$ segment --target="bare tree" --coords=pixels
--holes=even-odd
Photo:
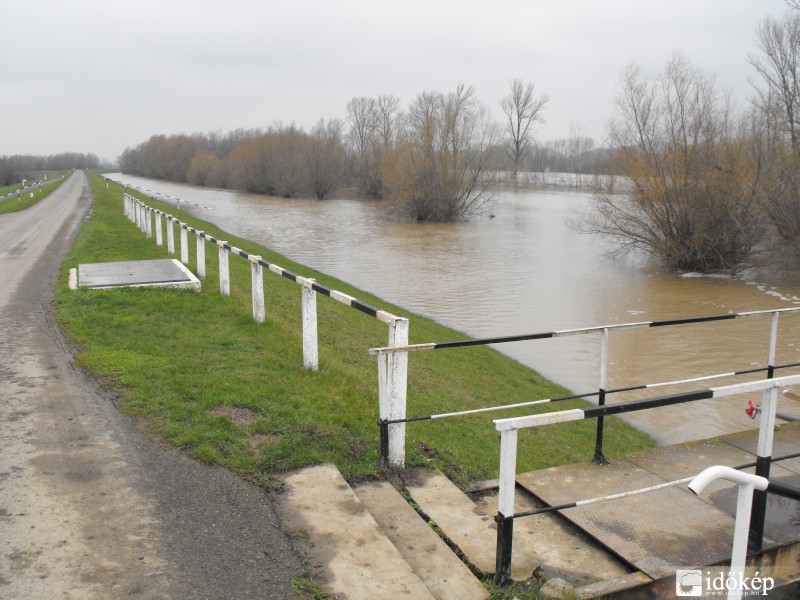
[[[322,120],[311,130],[306,152],[306,160],[309,176],[309,185],[313,194],[317,199],[322,200],[338,187],[343,175],[344,151],[342,144],[342,138],[344,127],[343,122],[337,119],[330,119],[327,124]]]
[[[520,162],[530,144],[533,124],[542,121],[541,113],[549,98],[546,94],[534,98],[534,84],[529,82],[526,86],[521,79],[515,79],[510,82],[510,90],[509,95],[501,99],[500,104],[506,117],[507,151],[509,157],[513,163],[514,171],[513,177],[516,183],[519,170]]]
[[[781,20],[769,16],[757,27],[758,43],[761,52],[761,56],[751,56],[750,61],[762,79],[767,89],[759,89],[759,104],[762,111],[775,113],[781,123],[795,153],[800,153],[800,13],[789,13]]]
[[[612,236],[619,242],[618,250],[639,249],[653,255],[671,269],[708,272],[724,270],[734,271],[750,265],[765,235],[762,207],[766,190],[767,177],[763,160],[747,129],[734,117],[728,97],[718,91],[713,77],[691,67],[685,59],[676,54],[660,77],[651,77],[635,64],[625,69],[617,105],[618,117],[611,128],[610,135],[617,151],[616,158],[620,173],[626,176],[628,183],[622,194],[596,193],[597,211],[588,219],[588,230]]]
[[[488,188],[489,182],[486,176],[493,147],[496,143],[497,129],[486,108],[475,98],[473,88],[460,85],[454,93],[446,94],[428,92],[420,94],[410,107],[405,119],[405,137],[392,154],[390,169],[390,182],[392,195],[402,202],[408,215],[416,220],[446,222],[464,218],[481,211],[491,198]]]

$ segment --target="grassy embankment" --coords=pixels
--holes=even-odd
[[[19,197],[15,195],[0,201],[0,214],[5,214],[24,210],[46,198],[50,194],[62,184],[69,172],[48,172],[48,174],[53,180],[40,188],[35,190],[22,192]],[[19,183],[13,185],[0,187],[0,198],[10,193],[15,192],[21,188],[23,184]]]
[[[272,474],[323,461],[335,462],[348,480],[375,477],[380,471],[377,417],[377,366],[367,349],[386,344],[387,325],[326,297],[318,296],[320,372],[302,369],[300,286],[265,271],[267,322],[259,325],[251,319],[249,262],[231,255],[232,296],[219,295],[217,251],[207,245],[207,274],[201,293],[151,289],[70,292],[67,288],[65,268],[88,262],[165,258],[167,249],[146,238],[123,216],[121,188],[91,175],[96,204],[70,252],[56,293],[57,311],[71,341],[80,348],[78,361],[120,392],[123,409],[139,418],[147,429],[190,451],[199,460],[219,463],[264,484]],[[409,366],[408,415],[421,415],[563,395],[568,393],[529,369],[487,347],[412,353]],[[407,465],[435,464],[459,483],[497,477],[500,441],[490,419],[527,412],[518,410],[470,417],[407,424]],[[147,202],[251,253],[410,320],[411,343],[463,339],[463,335],[383,301],[324,274],[313,271],[253,243],[230,236],[211,225],[149,198]],[[520,432],[519,471],[590,459],[593,452],[594,420]],[[606,452],[610,457],[652,445],[647,437],[616,418],[606,419]],[[535,410],[565,409],[576,404],[559,403]],[[189,235],[193,270],[195,266],[195,236]]]

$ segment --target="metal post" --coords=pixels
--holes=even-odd
[[[755,475],[768,478],[770,472],[772,448],[772,441],[774,430],[777,407],[777,389],[767,390],[763,393]],[[765,520],[768,499],[766,491],[755,491],[749,525],[748,547],[751,552],[756,552],[762,549]],[[769,348],[767,378],[770,379],[774,378],[774,371],[776,352],[779,312],[773,312],[771,316],[771,331]]]
[[[205,240],[203,231],[197,231],[196,251],[197,259],[197,272],[199,277],[204,279],[206,275],[205,252]]]
[[[180,251],[181,255],[181,262],[185,265],[189,265],[188,233],[187,225],[184,223],[180,223],[180,233],[181,247]]]
[[[777,387],[764,390],[762,396],[761,417],[757,450],[755,475],[768,479],[770,474],[771,460],[777,405]],[[767,505],[767,491],[762,491],[754,491],[752,510],[749,520],[748,548],[752,552],[760,551],[762,547],[765,522],[765,516]]]
[[[228,242],[218,241],[219,251],[219,273],[220,293],[224,296],[230,296],[230,283],[229,260],[229,252],[225,245]]]
[[[156,223],[155,221],[156,237],[156,242],[157,246],[163,246],[163,241],[162,218],[162,213],[156,210],[155,215]]]
[[[601,340],[600,365],[600,378],[598,400],[598,405],[603,406],[605,402],[608,354],[608,328],[603,328]],[[609,464],[609,461],[605,458],[603,450],[604,416],[597,417],[595,453],[592,462],[596,464]]]
[[[263,257],[250,254],[249,259],[251,263],[252,303],[253,318],[256,322],[263,323],[265,320],[265,307],[264,296],[263,273],[262,265],[259,262]]]
[[[498,504],[498,513],[495,518],[497,529],[495,584],[504,585],[511,580],[514,505],[516,461],[517,455],[517,429],[501,430],[500,464]]]
[[[166,215],[167,237],[167,242],[168,254],[175,254],[174,222],[174,218],[170,215]]]
[[[306,279],[302,282],[302,312],[303,334],[303,358],[304,368],[314,371],[319,370],[317,311],[316,292],[313,288],[313,284],[317,282],[314,278]]]

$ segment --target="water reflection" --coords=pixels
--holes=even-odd
[[[609,259],[602,239],[577,233],[567,225],[568,218],[587,206],[591,196],[572,192],[500,193],[494,214],[461,224],[420,224],[387,220],[380,204],[355,200],[317,201],[280,199],[221,190],[206,189],[114,174],[113,178],[182,198],[209,208],[189,206],[188,210],[239,236],[254,240],[296,260],[475,337],[538,332],[586,326],[782,308],[799,304],[800,290],[793,284],[773,287],[726,279],[684,277],[658,272],[633,259]],[[768,316],[701,325],[613,332],[609,348],[609,388],[740,370],[767,364],[770,323]],[[730,398],[633,414],[628,419],[663,443],[674,443],[758,426],[744,415],[744,398]],[[578,393],[598,388],[599,335],[502,345],[497,348]],[[800,362],[800,315],[781,317],[778,363]],[[798,403],[781,398],[781,411],[800,414]],[[681,388],[658,389],[651,394],[670,393]],[[720,385],[733,379],[689,386]]]

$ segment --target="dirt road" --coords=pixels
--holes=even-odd
[[[72,354],[54,322],[51,307],[54,283],[68,244],[91,206],[91,193],[84,173],[76,172],[49,197],[27,211],[0,216],[0,598],[99,598],[291,598],[290,578],[303,575],[303,568],[281,531],[267,494],[223,470],[200,464],[140,434],[116,408],[110,395],[71,365]]]

